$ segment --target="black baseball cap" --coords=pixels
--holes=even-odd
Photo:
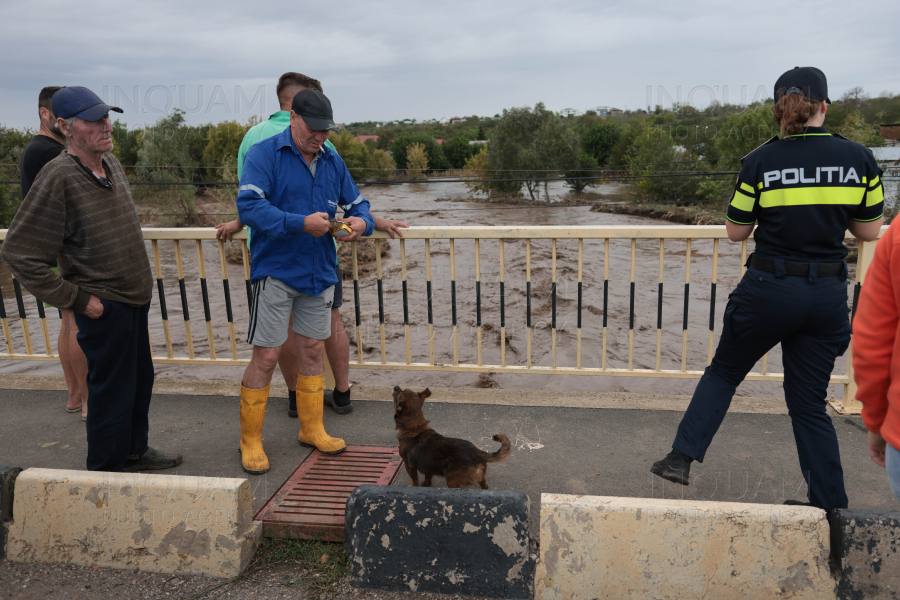
[[[72,117],[77,117],[87,121],[96,121],[104,117],[108,112],[113,111],[123,113],[121,108],[104,103],[101,98],[88,88],[76,86],[66,86],[58,90],[52,97],[51,105],[54,116],[65,119]]]
[[[331,103],[323,93],[312,89],[304,89],[297,93],[292,100],[291,110],[300,116],[311,130],[318,131],[330,130],[337,131],[337,127],[334,122]]]
[[[804,94],[810,99],[832,103],[828,97],[826,76],[820,69],[813,67],[796,67],[781,75],[776,82],[774,87],[775,93],[773,97],[777,100],[780,89],[784,95],[791,92]]]

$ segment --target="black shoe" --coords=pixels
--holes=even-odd
[[[182,463],[183,457],[179,454],[167,455],[151,447],[138,459],[129,458],[122,467],[122,472],[134,472],[148,470],[162,470],[172,468]]]
[[[298,414],[296,404],[296,392],[289,392],[289,399],[288,416],[291,418],[297,418]]]
[[[353,406],[350,400],[350,388],[345,392],[340,392],[336,390],[325,390],[324,395],[324,404],[331,407],[337,414],[345,414],[350,412],[353,410]]]
[[[689,456],[675,449],[673,449],[665,458],[654,463],[651,469],[651,472],[665,479],[685,486],[689,485],[689,473],[692,460]]]
[[[798,506],[806,506],[811,507],[813,506],[811,502],[803,502],[798,500],[788,499],[783,502],[783,505]]]

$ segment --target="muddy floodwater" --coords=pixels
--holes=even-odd
[[[371,186],[362,189],[375,214],[427,226],[493,225],[581,225],[672,226],[664,221],[589,211],[589,207],[530,207],[441,201],[469,195],[462,183],[433,183]],[[659,240],[638,240],[636,250],[634,342],[634,368],[656,368]],[[490,375],[502,388],[617,391],[690,395],[697,381],[691,379],[505,374]],[[696,240],[692,243],[688,315],[687,370],[702,370],[708,362],[713,240]],[[631,240],[610,240],[607,367],[628,368]],[[686,243],[682,240],[666,240],[664,252],[664,285],[662,317],[661,369],[681,369]],[[585,239],[583,272],[582,367],[601,367],[602,358],[604,241]],[[576,366],[578,240],[557,240],[557,366]],[[526,365],[526,329],[525,240],[505,241],[506,356],[508,365]],[[532,241],[532,364],[551,366],[551,240]],[[475,276],[475,240],[460,240],[455,243],[459,362],[477,363]],[[411,354],[413,362],[429,362],[425,240],[406,241]],[[499,241],[481,240],[480,251],[484,364],[500,364],[500,296]],[[452,363],[450,241],[431,241],[436,363]],[[393,241],[383,261],[383,279],[387,362],[406,362],[399,242]],[[220,359],[232,357],[218,248],[213,242],[203,243],[215,352]],[[479,373],[353,370],[350,379],[358,384],[445,387],[475,385]],[[188,348],[174,243],[160,240],[159,244],[173,354],[186,357]],[[181,241],[194,352],[199,357],[210,357],[195,241]],[[364,360],[381,362],[376,275],[374,271],[359,280]],[[740,243],[720,241],[715,311],[715,340],[721,332],[725,304],[740,275]],[[248,305],[242,265],[227,265],[239,358],[250,358],[251,348],[246,342]],[[239,381],[244,368],[235,367],[157,364],[156,377],[174,379],[223,379]],[[0,282],[15,352],[26,352],[10,274],[0,265]],[[0,360],[0,373],[62,374],[57,362]],[[150,335],[155,357],[167,355],[158,294],[155,290],[150,315]],[[35,298],[25,293],[24,302],[35,354],[47,352]],[[345,280],[342,316],[351,341],[351,364],[357,360],[352,279]],[[744,382],[738,395],[783,396],[780,382]],[[55,353],[59,323],[57,310],[48,307],[46,325]],[[780,347],[769,355],[768,372],[782,372]],[[597,187],[599,193],[615,194],[616,184]],[[846,356],[837,360],[835,373],[845,373]],[[550,187],[550,197],[565,193],[564,187]],[[841,395],[841,386],[831,386],[829,394]]]

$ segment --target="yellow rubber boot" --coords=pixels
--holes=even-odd
[[[323,423],[324,388],[324,374],[316,376],[299,376],[296,391],[298,417],[301,428],[298,438],[301,444],[315,447],[324,454],[336,454],[341,452],[347,447],[343,439],[330,437],[325,431]]]
[[[247,473],[254,474],[266,473],[269,469],[269,462],[263,449],[262,440],[262,431],[270,385],[260,389],[253,389],[245,388],[242,384],[241,389],[240,420],[241,432],[240,447],[242,466]]]

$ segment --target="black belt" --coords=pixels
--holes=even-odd
[[[768,272],[776,273],[776,262],[774,259],[758,255],[754,253],[749,257],[747,266]],[[845,267],[843,262],[828,262],[826,263],[818,263],[817,276],[842,276],[845,272]],[[784,260],[787,275],[796,276],[808,276],[810,272],[810,262],[797,262]]]

